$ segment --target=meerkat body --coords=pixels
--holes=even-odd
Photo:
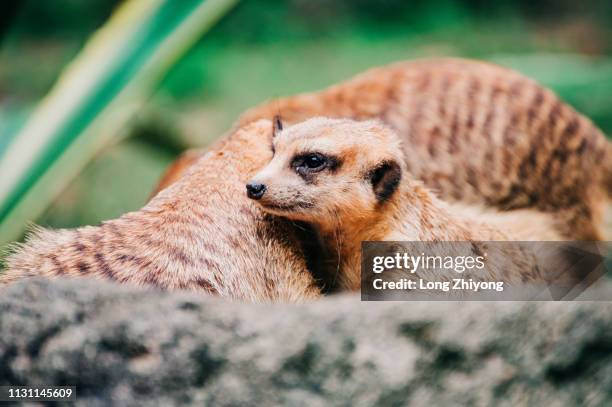
[[[265,120],[250,125],[230,136],[231,145],[239,148],[240,152],[221,149],[202,158],[193,166],[188,175],[158,195],[142,209],[95,227],[85,227],[72,230],[41,230],[36,232],[7,259],[8,271],[0,277],[0,284],[31,276],[89,276],[142,285],[149,285],[169,289],[187,289],[251,301],[296,301],[318,297],[319,291],[308,270],[294,232],[285,221],[278,222],[258,209],[244,194],[244,181],[272,157],[268,145],[259,141],[271,138],[272,124]]]
[[[552,220],[545,214],[507,212],[502,214],[470,214],[468,209],[448,205],[437,198],[419,181],[414,179],[405,165],[399,140],[394,132],[377,121],[357,122],[345,119],[314,118],[279,132],[274,139],[274,159],[247,184],[248,196],[259,203],[264,211],[293,220],[311,223],[318,232],[327,252],[338,264],[338,283],[344,289],[358,289],[360,285],[361,243],[365,241],[479,241],[559,239],[560,235],[550,234]],[[520,265],[492,268],[495,278],[507,281],[523,282],[542,277]],[[515,223],[516,218],[525,216],[536,225],[530,230],[532,234]]]
[[[248,111],[237,121],[236,128],[257,119],[280,115],[286,124],[296,123],[316,116],[362,120],[376,118],[393,128],[400,137],[408,171],[446,201],[480,205],[502,209],[531,208],[553,214],[556,227],[567,239],[600,240],[601,208],[606,194],[612,194],[612,146],[592,122],[561,101],[554,93],[515,71],[487,63],[455,59],[441,59],[398,63],[368,71],[347,81],[320,91],[269,101]],[[179,177],[181,170],[178,166],[171,169],[168,181]],[[163,182],[158,189],[169,185]]]
[[[489,64],[459,60],[434,60],[396,64],[371,70],[348,81],[321,91],[267,102],[247,112],[236,124],[237,128],[261,118],[271,118],[279,112],[289,124],[316,116],[345,117],[360,119],[378,118],[396,130],[400,136],[407,169],[440,197],[455,206],[454,213],[479,207],[510,209],[525,208],[524,215],[514,210],[509,215],[541,233],[544,229],[534,227],[544,212],[543,228],[553,235],[558,231],[566,238],[599,239],[598,218],[602,190],[612,190],[612,149],[599,130],[550,92],[516,72]],[[0,277],[5,283],[23,276],[93,275],[129,282],[172,288],[189,288],[213,291],[236,298],[268,298],[272,295],[309,296],[311,281],[304,277],[303,239],[293,239],[296,228],[241,209],[241,192],[234,180],[265,163],[269,155],[269,135],[264,131],[249,131],[238,138],[233,130],[208,150],[211,155],[200,164],[201,152],[188,153],[166,173],[158,191],[178,181],[194,165],[211,168],[205,177],[200,170],[202,185],[180,180],[181,186],[160,194],[143,210],[93,228],[82,228],[75,231],[43,231],[36,234],[9,259],[7,275]],[[191,230],[199,212],[204,212],[213,220],[199,231],[216,249],[200,258],[223,259],[221,267],[197,263],[203,276],[199,284],[192,279],[194,267],[181,265],[181,252],[169,253],[169,245],[190,253],[213,248],[206,245],[194,248],[199,241],[178,236],[181,229]],[[278,253],[270,249],[271,242],[282,241]],[[269,269],[273,280],[265,279],[261,267]],[[235,241],[243,250],[236,252],[227,241]],[[226,264],[232,251],[239,263]],[[211,288],[209,284],[214,275],[220,279]],[[286,274],[287,270],[292,270],[298,281]],[[194,198],[188,190],[203,192]],[[200,205],[195,212],[190,202]],[[242,276],[256,276],[239,282]],[[528,222],[526,215],[538,218]]]

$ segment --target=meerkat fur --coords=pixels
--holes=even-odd
[[[294,302],[317,298],[321,293],[307,267],[294,231],[286,221],[266,215],[244,195],[244,182],[271,158],[269,146],[272,135],[272,122],[263,119],[233,133],[227,148],[208,153],[192,166],[187,175],[157,195],[142,209],[96,226],[59,230],[36,229],[23,244],[17,245],[7,259],[7,272],[0,276],[0,285],[30,277],[92,277],[126,283],[174,290],[183,289],[254,302]]]
[[[603,237],[602,228],[605,196],[612,197],[612,145],[592,122],[565,103],[551,91],[513,70],[485,62],[446,58],[401,62],[372,69],[346,81],[322,90],[268,101],[247,111],[237,122],[235,128],[262,118],[270,119],[279,114],[287,125],[318,116],[363,120],[379,119],[399,134],[408,171],[445,201],[479,205],[505,210],[532,208],[549,213],[562,213],[555,217],[557,228],[566,239],[599,240]]]
[[[341,288],[354,290],[360,287],[361,245],[362,241],[491,241],[560,239],[550,215],[536,211],[521,210],[517,212],[483,213],[464,206],[449,205],[440,200],[418,180],[413,178],[405,165],[400,141],[393,130],[378,121],[355,121],[346,119],[313,118],[278,133],[273,142],[274,157],[247,185],[250,197],[258,202],[264,211],[279,216],[312,224],[319,234],[328,253],[337,252],[334,260],[339,262],[338,279]],[[489,268],[491,278],[512,282],[536,281],[541,278],[537,268],[526,267],[527,260],[511,264],[507,263]],[[503,259],[516,257],[517,253],[507,253],[497,256]],[[532,225],[528,228],[524,227],[527,222]]]

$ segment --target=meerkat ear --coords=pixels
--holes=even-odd
[[[283,129],[283,126],[280,115],[275,115],[273,119],[273,136],[276,137],[279,132]]]
[[[393,161],[384,161],[372,169],[369,173],[369,178],[373,188],[374,193],[379,203],[383,202],[389,199],[397,189],[401,180],[402,172],[400,165],[396,161],[392,160]]]

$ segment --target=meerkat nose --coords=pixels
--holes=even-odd
[[[266,190],[266,186],[263,184],[250,182],[246,185],[247,195],[250,198],[256,200],[260,199],[264,194]]]

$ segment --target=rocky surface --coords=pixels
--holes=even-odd
[[[28,281],[0,290],[0,385],[77,385],[78,405],[291,405],[323,406],[334,405],[548,405],[612,405],[612,303],[410,303],[360,303],[357,296],[336,296],[314,303],[299,305],[256,305],[235,303],[183,293],[164,293],[86,280],[70,281]]]

